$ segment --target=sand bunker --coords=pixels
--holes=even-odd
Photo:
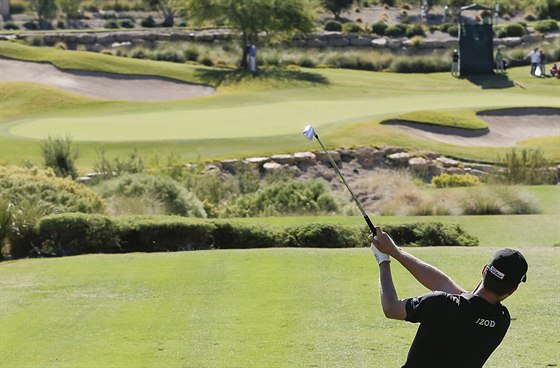
[[[489,128],[485,130],[473,131],[468,130],[395,120],[387,120],[384,124],[397,126],[401,129],[438,141],[455,145],[470,146],[495,146],[504,147],[515,146],[516,142],[526,139],[550,136],[560,136],[560,108],[517,108],[515,109],[505,109],[486,111],[478,114],[480,118],[488,123]]]
[[[60,70],[50,64],[44,63],[26,62],[9,59],[0,59],[0,82],[30,82],[44,84],[58,88],[87,97],[114,100],[139,101],[164,101],[200,97],[215,94],[215,89],[211,87],[180,82],[165,78],[148,76],[115,74],[95,72]]]

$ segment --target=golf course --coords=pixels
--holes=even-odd
[[[428,151],[468,161],[494,163],[513,148],[539,150],[554,165],[560,163],[560,79],[529,77],[529,66],[510,68],[506,74],[453,79],[448,73],[406,74],[323,68],[264,68],[255,75],[230,69],[119,57],[97,53],[28,46],[20,43],[0,41],[0,61],[3,70],[14,71],[0,79],[0,164],[5,165],[42,165],[41,142],[48,137],[70,137],[80,152],[77,165],[81,173],[92,171],[100,147],[110,156],[126,155],[133,151],[146,158],[174,156],[184,163],[204,162],[320,150],[301,135],[303,127],[313,123],[329,150],[344,147],[391,146]],[[380,303],[377,264],[370,248],[318,249],[310,247],[182,252],[111,254],[90,254],[68,257],[8,260],[0,263],[0,367],[401,367],[418,325],[385,318]],[[534,196],[539,213],[514,215],[380,216],[371,217],[376,226],[429,221],[458,224],[481,241],[477,247],[409,247],[407,251],[440,269],[470,292],[480,280],[483,267],[497,248],[510,247],[522,251],[529,265],[526,282],[505,302],[513,320],[504,340],[486,363],[487,368],[527,368],[560,366],[560,312],[557,305],[560,288],[560,191],[557,185],[515,187]],[[307,223],[329,223],[364,227],[362,217],[337,215],[246,218],[237,221],[282,226]],[[399,298],[414,297],[428,292],[396,261],[391,262]],[[449,128],[477,134],[460,142],[447,132]],[[428,136],[423,124],[437,130],[441,136]],[[489,132],[500,138],[475,141]],[[503,138],[510,129],[517,132],[515,136]],[[137,92],[126,90],[129,82]]]

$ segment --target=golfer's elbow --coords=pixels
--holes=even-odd
[[[388,302],[383,302],[382,307],[384,314],[386,318],[400,320],[404,320],[406,316],[406,310],[404,301],[398,300]]]

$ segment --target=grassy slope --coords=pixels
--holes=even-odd
[[[151,103],[109,102],[94,100],[76,102],[76,97],[67,96],[68,101],[54,107],[43,97],[30,98],[24,95],[11,99],[12,106],[2,116],[2,156],[5,160],[38,159],[37,142],[28,138],[41,139],[47,134],[56,135],[69,134],[80,143],[81,167],[90,167],[95,157],[94,148],[102,144],[108,152],[125,153],[137,147],[142,154],[151,155],[154,151],[164,155],[173,152],[188,160],[226,158],[294,151],[310,148],[298,135],[301,128],[311,122],[321,129],[321,133],[329,147],[337,146],[394,144],[406,147],[439,150],[450,155],[492,161],[499,149],[459,147],[423,140],[390,127],[379,125],[379,121],[400,114],[429,109],[446,114],[458,110],[468,114],[481,109],[512,106],[558,106],[557,81],[549,80],[536,81],[527,77],[525,68],[510,70],[510,77],[524,88],[483,89],[470,81],[452,79],[445,73],[415,76],[330,69],[275,71],[269,71],[254,79],[228,71],[211,70],[176,64],[127,59],[89,53],[70,52],[2,43],[0,54],[34,60],[48,60],[62,67],[165,75],[172,78],[197,82],[205,81],[215,85],[225,80],[229,86],[221,85],[218,96],[187,101]],[[555,138],[523,142],[523,146],[543,148],[551,158],[560,161],[560,150]],[[3,84],[3,94],[14,94],[13,89],[21,89],[21,84]],[[28,85],[33,94],[50,95],[50,90]],[[30,106],[50,106],[45,110],[28,111]],[[144,141],[148,138],[166,141]]]

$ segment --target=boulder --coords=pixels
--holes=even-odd
[[[372,42],[371,38],[363,37],[360,36],[360,37],[350,39],[350,44],[351,46],[360,47],[367,47],[371,46]]]
[[[459,161],[442,156],[441,156],[436,159],[436,160],[441,163],[444,167],[455,167],[459,165],[460,163]]]
[[[267,162],[263,164],[263,168],[265,172],[269,172],[277,170],[283,167],[281,166],[284,166],[276,162]]]
[[[387,47],[388,43],[388,42],[386,38],[379,38],[371,41],[371,46],[374,48],[383,48]]]
[[[414,157],[409,159],[408,164],[411,169],[412,170],[416,172],[426,172],[429,168],[430,162],[426,159],[422,157]]]
[[[270,158],[268,157],[252,157],[250,158],[246,158],[245,157],[244,162],[252,166],[258,167],[259,168],[265,163],[270,161]]]
[[[310,152],[295,152],[293,156],[297,164],[302,164],[311,165],[316,163],[316,156],[314,153]]]
[[[293,156],[288,154],[277,154],[279,155],[274,155],[271,157],[272,161],[273,161],[280,164],[285,164],[290,165],[294,164],[295,160]]]
[[[409,160],[411,159],[411,155],[409,153],[405,152],[397,152],[399,153],[394,153],[386,156],[389,161],[395,164],[401,165],[404,164],[408,164]]]
[[[322,151],[318,151],[320,152],[315,152],[317,160],[322,163],[329,164],[330,164],[330,161],[326,153]],[[332,158],[335,162],[339,162],[341,161],[341,157],[339,152],[335,150],[330,150],[332,151],[328,151]]]

